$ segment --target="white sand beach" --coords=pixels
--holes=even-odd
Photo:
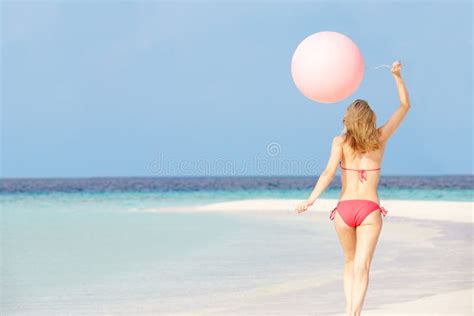
[[[373,315],[396,316],[400,315],[425,316],[459,315],[473,315],[474,292],[472,288],[469,289],[461,290],[438,294],[416,300],[403,303],[391,304],[384,305],[379,309],[370,310],[363,313],[365,315]]]
[[[473,315],[472,253],[462,253],[455,259],[471,267],[470,280],[466,280],[467,287],[457,289],[450,288],[430,289],[428,282],[426,288],[417,286],[427,281],[452,272],[440,270],[443,261],[441,241],[447,246],[472,245],[473,202],[382,200],[380,204],[387,209],[388,213],[384,220],[384,225],[379,254],[386,256],[375,261],[389,262],[390,258],[389,252],[383,249],[385,243],[391,242],[400,245],[400,249],[389,249],[398,254],[411,248],[415,252],[425,251],[424,258],[427,262],[436,262],[431,265],[422,263],[421,267],[408,278],[402,268],[398,269],[396,265],[405,267],[416,266],[420,262],[413,262],[409,256],[404,257],[389,270],[377,266],[371,273],[371,281],[363,315]],[[320,280],[309,277],[305,280],[298,280],[269,286],[264,289],[256,289],[247,295],[254,303],[240,309],[238,301],[235,306],[221,307],[217,306],[182,314],[191,315],[263,315],[272,306],[272,314],[285,315],[321,315],[316,311],[311,309],[310,301],[301,304],[298,312],[277,303],[278,300],[299,301],[297,296],[303,293],[308,298],[314,293],[313,299],[317,299],[317,292],[312,290],[317,287]],[[318,200],[307,212],[298,215],[293,209],[300,200],[278,199],[257,199],[225,202],[177,209],[184,212],[237,212],[246,216],[267,216],[292,223],[309,220],[315,225],[330,225],[329,212],[337,205],[337,200],[331,199]],[[389,273],[395,276],[393,283],[377,283],[378,278]],[[387,292],[382,301],[377,302],[373,295],[381,291]],[[448,232],[464,231],[460,237],[452,238]],[[164,208],[147,211],[168,211]],[[411,294],[416,299],[407,299]],[[447,257],[453,258],[446,252]],[[469,276],[469,267],[466,272]],[[173,208],[173,212],[178,210]],[[406,298],[402,299],[406,293]]]
[[[424,220],[439,220],[443,221],[473,223],[473,215],[474,203],[470,202],[448,201],[429,201],[389,200],[382,200],[380,205],[389,211],[387,216],[394,217],[399,217]],[[194,208],[198,211],[220,211],[255,212],[259,213],[263,212],[294,213],[294,208],[301,200],[283,199],[260,199],[256,200],[244,200],[240,201],[217,203]],[[306,216],[310,216],[315,213],[328,213],[337,205],[337,200],[333,199],[320,199],[308,211],[299,215]]]
[[[439,294],[404,303],[390,304],[383,305],[382,308],[370,310],[364,310],[361,315],[380,316],[466,316],[473,315],[472,303],[474,300],[474,291],[471,289],[467,289]],[[229,315],[225,309],[214,309],[211,308],[191,313],[179,314],[181,316],[214,315],[221,314]],[[346,316],[343,312],[337,316]],[[249,313],[252,315],[259,315],[259,313]],[[231,315],[238,315],[238,313],[231,313]],[[296,312],[295,315],[301,315]],[[319,315],[317,312],[313,315]],[[284,311],[280,314],[284,315]]]

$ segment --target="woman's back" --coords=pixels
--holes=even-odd
[[[313,190],[308,199],[297,206],[297,211],[301,212],[308,209],[329,185],[336,174],[338,167],[341,167],[341,176],[342,188],[339,200],[368,200],[380,204],[377,189],[379,181],[382,162],[387,141],[400,125],[410,108],[409,96],[400,74],[401,63],[397,62],[392,65],[391,71],[395,79],[400,99],[400,104],[383,126],[377,128],[377,116],[365,100],[357,99],[348,106],[343,119],[345,133],[333,138],[330,157]]]
[[[377,188],[380,176],[380,170],[383,159],[385,147],[385,144],[381,142],[381,146],[380,149],[361,154],[354,151],[349,144],[342,142],[342,158],[340,162],[341,174],[341,183],[342,187],[339,200],[360,199],[366,199],[379,203]],[[344,140],[346,135],[342,135],[342,140]]]

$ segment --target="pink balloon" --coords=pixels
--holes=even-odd
[[[291,64],[291,70],[293,79],[296,85],[303,95],[312,100],[322,103],[331,103],[340,101],[351,95],[359,86],[363,78],[364,70],[364,63],[362,54],[356,44],[348,37],[340,33],[327,31],[312,34],[303,40],[296,49],[293,56]]]

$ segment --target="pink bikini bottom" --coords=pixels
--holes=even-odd
[[[337,211],[347,225],[351,227],[356,227],[362,224],[362,223],[367,216],[374,211],[380,210],[384,217],[389,212],[384,208],[380,206],[374,201],[359,199],[351,199],[349,200],[343,200],[339,201],[336,207],[331,211],[330,215],[330,219],[333,220],[335,216],[335,212]]]

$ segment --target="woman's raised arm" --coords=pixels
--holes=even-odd
[[[400,100],[400,105],[395,111],[384,125],[380,127],[381,139],[382,142],[386,142],[395,131],[400,125],[403,120],[411,107],[408,92],[400,73],[401,66],[402,66],[400,62],[393,63],[391,71],[396,83],[397,88]]]

